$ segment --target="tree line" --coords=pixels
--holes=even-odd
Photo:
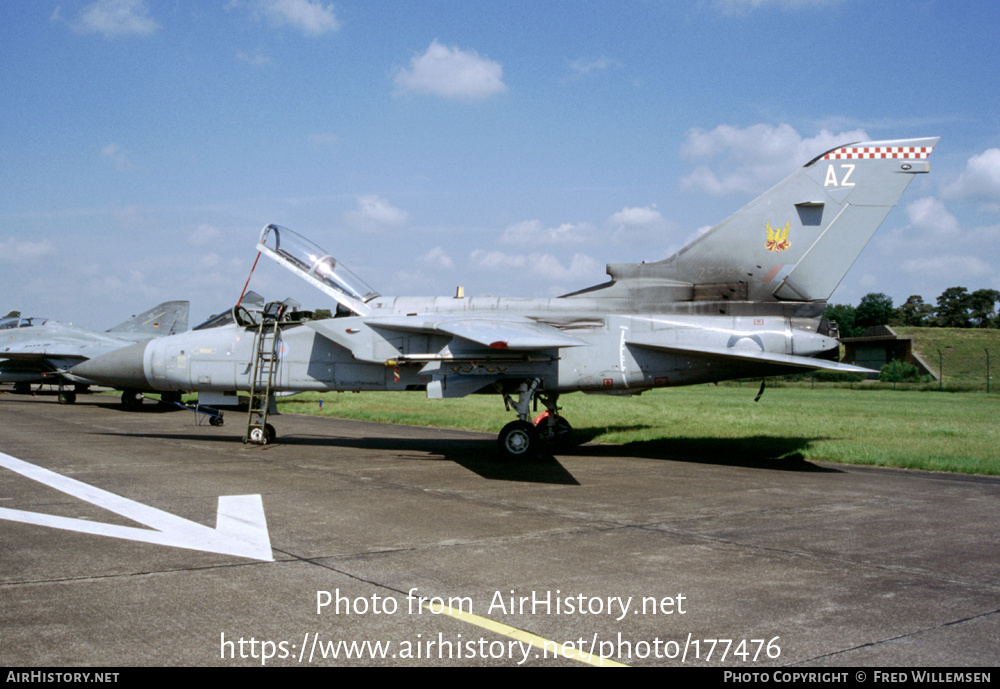
[[[825,319],[837,322],[841,337],[860,337],[867,327],[880,325],[901,326],[969,328],[1000,328],[997,304],[1000,300],[1000,291],[993,289],[980,289],[970,293],[966,287],[950,287],[937,297],[936,305],[925,303],[921,295],[912,295],[900,306],[894,307],[892,299],[883,293],[870,293],[864,296],[856,307],[849,304],[832,304],[827,306],[824,312]]]

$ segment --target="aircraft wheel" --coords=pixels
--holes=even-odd
[[[250,442],[261,445],[271,443],[276,439],[276,432],[273,426],[269,424],[265,424],[264,428],[253,428],[250,433]]]
[[[570,424],[564,417],[557,415],[552,417],[547,412],[536,419],[536,427],[540,438],[554,448],[565,448],[572,445],[573,437],[573,430]]]
[[[137,409],[141,407],[143,403],[143,396],[141,392],[133,389],[128,389],[123,392],[121,398],[121,405],[127,409]]]
[[[27,394],[31,392],[31,387],[30,383],[20,382],[16,382],[14,385],[14,392],[18,394]]]
[[[182,398],[180,392],[163,392],[159,403],[164,406],[175,406],[181,403]]]
[[[72,404],[76,402],[76,393],[73,391],[60,391],[58,398],[60,404]]]
[[[509,423],[502,429],[498,437],[498,447],[501,454],[505,459],[524,459],[533,455],[537,450],[539,442],[539,436],[535,427],[529,422],[518,420]]]
[[[222,416],[209,416],[209,424],[216,427],[224,425],[224,420]]]

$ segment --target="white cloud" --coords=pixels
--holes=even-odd
[[[30,262],[54,253],[53,246],[48,240],[37,242],[22,241],[15,238],[0,239],[0,261],[12,263]]]
[[[263,66],[271,63],[271,59],[265,55],[259,50],[259,49],[252,54],[244,51],[237,52],[237,59],[255,66]]]
[[[99,33],[108,39],[128,35],[146,35],[154,32],[160,27],[151,17],[144,0],[98,0],[83,9],[71,26],[77,33],[90,34]]]
[[[132,296],[139,295],[145,300],[157,299],[162,297],[159,289],[147,283],[146,277],[141,271],[133,269],[127,269],[128,276],[124,278],[116,273],[102,273],[89,282],[89,290],[95,293],[99,296],[118,297],[124,293]]]
[[[857,282],[858,286],[869,291],[876,289],[879,284],[879,276],[868,273],[866,273],[859,278]]]
[[[646,226],[659,224],[664,222],[664,219],[658,210],[656,210],[655,205],[644,207],[625,207],[620,211],[615,213],[608,218],[608,223],[614,226]]]
[[[835,133],[825,130],[813,137],[804,138],[789,124],[777,125],[758,124],[742,129],[723,124],[710,131],[695,129],[690,131],[681,149],[681,156],[690,161],[709,161],[712,165],[702,164],[680,182],[682,190],[695,191],[716,195],[735,193],[761,193],[816,156],[839,145],[868,140],[869,136],[862,130]]]
[[[920,276],[954,276],[955,280],[968,280],[972,278],[981,278],[992,275],[996,270],[979,257],[973,256],[938,255],[930,257],[907,260],[902,265],[902,271]]]
[[[658,260],[672,254],[680,247],[676,244],[678,229],[676,223],[666,220],[654,205],[643,207],[626,207],[610,216],[605,225],[612,230],[610,239],[628,247],[641,248],[643,259]]]
[[[602,56],[595,59],[580,58],[567,62],[572,72],[571,79],[576,80],[582,79],[594,73],[602,72],[612,68],[621,68],[622,66],[620,62]]]
[[[924,197],[906,205],[905,212],[910,221],[908,225],[891,231],[886,237],[891,249],[904,252],[908,249],[926,250],[931,249],[938,253],[944,246],[953,248],[960,246],[977,251],[980,256],[993,258],[997,255],[996,247],[1000,241],[1000,225],[987,225],[970,228],[963,226],[956,216],[949,212],[942,201],[934,197]]]
[[[498,251],[475,250],[470,255],[470,259],[474,265],[485,270],[511,272],[513,278],[517,272],[528,271],[551,282],[562,281],[571,281],[575,282],[589,279],[596,282],[603,272],[603,266],[589,256],[579,253],[573,255],[568,266],[564,266],[556,257],[550,254],[508,254]]]
[[[221,230],[209,224],[200,224],[195,231],[189,235],[187,241],[191,244],[198,247],[202,247],[211,245],[215,245],[222,236]]]
[[[475,51],[463,51],[456,47],[450,48],[434,40],[425,53],[412,57],[410,69],[400,69],[395,78],[395,83],[401,91],[435,95],[453,99],[480,100],[505,92],[507,88],[502,79],[502,69],[501,64],[479,56]]]
[[[906,213],[910,220],[910,227],[916,230],[919,235],[930,235],[939,240],[950,237],[952,242],[960,230],[959,222],[945,207],[944,203],[933,197],[924,197],[906,205]]]
[[[522,246],[546,244],[551,245],[577,245],[584,242],[589,242],[595,231],[593,227],[585,224],[575,225],[568,222],[554,228],[546,228],[540,220],[530,220],[508,226],[504,231],[499,240],[502,244]]]
[[[439,288],[434,279],[420,270],[411,270],[401,269],[393,272],[385,284],[385,293],[392,294],[403,294],[408,295],[421,294],[426,289],[429,293]]]
[[[101,157],[109,161],[116,171],[123,172],[130,170],[133,166],[125,151],[120,148],[117,144],[113,143],[104,146],[101,150]]]
[[[814,7],[818,8],[832,6],[842,0],[711,0],[710,4],[717,10],[726,15],[744,15],[756,10],[773,8],[781,10],[794,11]]]
[[[898,261],[900,257],[912,257],[919,252],[926,253],[929,249],[938,254],[942,246],[954,246],[962,240],[963,234],[959,221],[946,208],[943,202],[934,197],[924,197],[906,204],[904,210],[909,222],[881,234],[878,241],[884,253]]]
[[[946,198],[982,200],[995,203],[1000,197],[1000,148],[991,148],[981,154],[974,156],[968,160],[966,168],[956,181],[946,186],[943,193]]]
[[[198,267],[204,270],[209,270],[218,266],[221,262],[221,258],[215,252],[209,252],[199,257],[198,262]]]
[[[344,212],[344,221],[354,229],[368,231],[381,231],[401,226],[409,220],[409,214],[393,206],[377,195],[372,194],[357,197],[357,210]]]
[[[275,27],[290,26],[310,36],[318,36],[328,32],[334,32],[338,30],[340,25],[334,13],[333,5],[324,5],[313,0],[258,0],[255,4],[257,13],[265,17],[270,24]]]
[[[418,259],[418,262],[431,268],[438,270],[450,270],[455,267],[453,261],[441,247],[435,247]]]
[[[142,205],[133,204],[128,206],[113,208],[109,210],[109,216],[115,223],[119,227],[132,230],[147,230],[157,224],[157,219],[149,215],[146,210]]]
[[[909,221],[906,225],[893,229],[877,240],[881,259],[879,277],[885,279],[884,271],[894,272],[897,268],[901,274],[908,276],[904,282],[923,286],[907,288],[903,293],[934,293],[949,285],[974,283],[968,286],[974,289],[980,286],[997,284],[1000,274],[997,264],[997,247],[1000,240],[1000,226],[963,227],[963,223],[947,209],[940,199],[933,197],[923,197],[905,205],[905,215]]]

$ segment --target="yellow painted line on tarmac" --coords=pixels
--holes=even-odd
[[[435,614],[444,614],[465,622],[514,639],[520,642],[529,644],[544,655],[560,656],[595,666],[604,667],[629,667],[624,664],[604,657],[585,652],[571,644],[558,643],[490,619],[441,604],[425,603],[423,607]]]

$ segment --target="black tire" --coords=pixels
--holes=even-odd
[[[224,425],[224,418],[220,415],[218,416],[209,416],[209,424],[216,427]]]
[[[563,417],[558,415],[554,416],[550,415],[541,420],[536,428],[541,439],[552,448],[563,449],[573,446],[573,429],[569,422]]]
[[[518,420],[507,424],[501,431],[498,437],[498,448],[502,458],[510,460],[522,460],[534,457],[538,450],[540,439],[536,429],[530,422]]]
[[[65,390],[59,392],[58,400],[60,404],[74,404],[76,401],[76,392],[72,391]]]
[[[265,424],[263,428],[258,427],[251,429],[249,438],[252,443],[261,445],[273,443],[276,437],[276,432],[274,428],[271,424]]]
[[[121,403],[124,408],[132,410],[141,408],[144,398],[140,391],[132,389],[127,389],[123,391],[121,398]]]
[[[161,394],[159,405],[163,406],[174,407],[180,404],[182,400],[182,396],[180,392],[165,392]]]

